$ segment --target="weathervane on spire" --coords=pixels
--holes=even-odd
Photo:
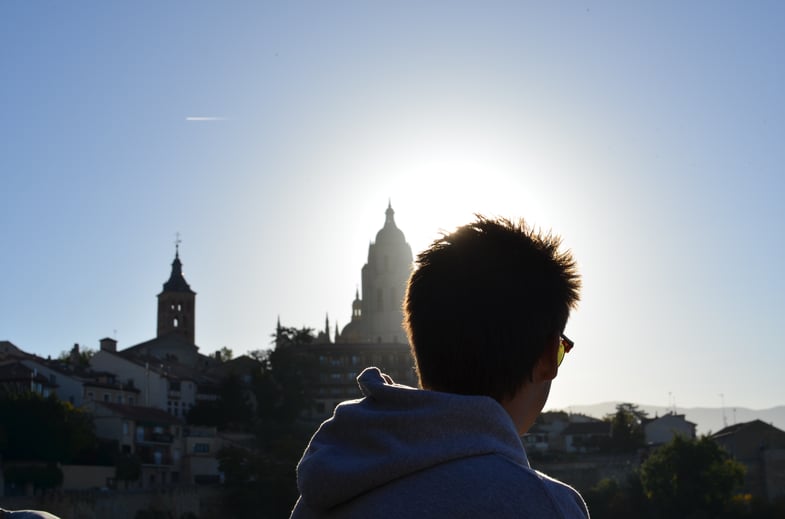
[[[179,232],[176,232],[176,238],[175,242],[176,248],[176,257],[179,257],[179,244],[181,243],[180,234]]]

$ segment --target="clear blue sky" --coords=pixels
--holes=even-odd
[[[523,218],[561,234],[578,259],[584,278],[583,301],[567,327],[577,346],[565,362],[551,395],[550,408],[612,400],[679,406],[720,406],[768,407],[785,403],[784,293],[785,194],[785,4],[776,1],[614,2],[305,2],[123,1],[105,2],[5,0],[0,11],[0,338],[39,355],[56,355],[76,342],[96,349],[100,337],[116,336],[122,349],[155,336],[156,295],[168,276],[178,231],[185,275],[197,294],[197,343],[205,354],[227,345],[237,353],[267,347],[278,315],[286,325],[321,327],[326,313],[341,325],[347,322],[369,242],[382,225],[388,199],[392,199],[398,224],[416,253],[442,228],[453,228],[476,211]]]

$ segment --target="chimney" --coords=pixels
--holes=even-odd
[[[104,338],[99,341],[100,345],[100,350],[102,351],[117,352],[117,340],[110,338]]]
[[[69,355],[69,359],[72,364],[74,366],[78,364],[80,356],[80,348],[78,343],[75,343],[71,350]]]

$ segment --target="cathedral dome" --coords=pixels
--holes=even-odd
[[[385,223],[382,229],[377,232],[375,243],[378,245],[405,245],[406,243],[403,232],[395,225],[394,216],[395,211],[392,208],[390,203],[388,201],[388,207],[385,213],[386,217]]]
[[[342,328],[339,339],[335,342],[349,343],[365,342],[369,340],[363,330],[363,323],[359,320],[353,320]]]

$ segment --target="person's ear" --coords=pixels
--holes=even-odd
[[[560,336],[555,336],[548,340],[545,348],[535,364],[533,372],[533,378],[535,382],[542,382],[552,380],[558,375],[558,352],[560,340]]]

